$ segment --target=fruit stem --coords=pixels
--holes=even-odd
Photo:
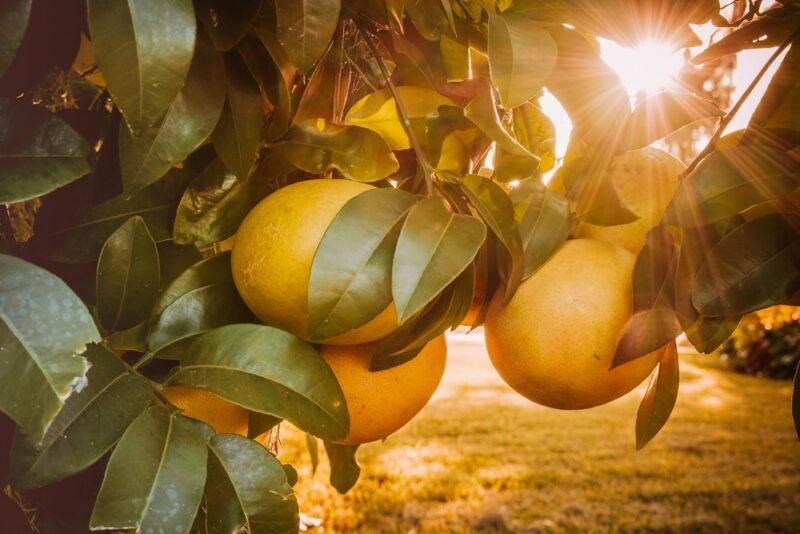
[[[727,127],[770,67],[780,55],[792,42],[800,33],[800,28],[789,36],[775,51],[765,63],[746,89],[731,109],[721,120],[715,132],[705,147],[692,161],[682,174],[681,179],[687,177],[699,164],[703,159],[714,151],[717,143]]]

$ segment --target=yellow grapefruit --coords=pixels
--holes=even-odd
[[[345,442],[350,444],[365,443],[382,439],[395,432],[411,420],[425,405],[432,396],[442,377],[446,359],[446,343],[443,335],[429,342],[415,358],[396,367],[376,372],[369,372],[369,363],[376,344],[367,344],[347,346],[337,345],[323,345],[321,354],[336,375],[346,398],[350,419],[350,432]]]
[[[604,404],[630,391],[649,375],[659,360],[660,350],[609,371],[622,328],[632,313],[631,279],[635,258],[631,253],[615,245],[591,239],[568,240],[546,264],[522,284],[508,305],[503,308],[501,291],[496,294],[489,306],[485,327],[487,349],[493,364],[504,380],[519,393],[538,404],[561,409],[583,409]]]
[[[328,227],[341,209],[351,199],[373,186],[353,181],[336,179],[314,179],[293,184],[280,189],[261,201],[247,216],[238,229],[232,251],[232,273],[235,284],[243,300],[258,318],[266,324],[286,330],[304,339],[308,339],[307,325],[308,305],[308,286],[313,259],[319,243]],[[392,304],[365,325],[322,342],[332,344],[357,344],[372,341],[385,336],[397,327],[397,320]]]
[[[248,430],[248,411],[244,408],[229,402],[210,392],[200,389],[178,386],[170,386],[161,391],[171,403],[182,410],[186,416],[203,421],[211,426],[218,433],[229,433],[247,436]]]

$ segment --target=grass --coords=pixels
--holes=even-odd
[[[737,375],[706,365],[702,357],[682,357],[680,392],[673,415],[661,433],[643,451],[634,451],[634,420],[643,387],[608,405],[588,411],[565,412],[539,407],[518,396],[503,383],[489,363],[480,335],[457,335],[450,338],[448,367],[438,393],[411,423],[384,442],[363,446],[357,455],[363,471],[357,486],[343,497],[327,484],[328,464],[321,446],[320,468],[313,478],[303,435],[292,429],[283,429],[281,459],[295,464],[301,477],[296,489],[302,513],[322,520],[321,532],[430,532],[643,531],[796,531],[800,526],[800,447],[790,417],[791,384]]]

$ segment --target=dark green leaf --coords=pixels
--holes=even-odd
[[[125,432],[110,458],[88,526],[93,530],[130,529],[140,532],[189,532],[201,501],[206,475],[207,450],[206,441],[213,432],[207,425],[154,405],[138,416]]]
[[[21,489],[30,489],[60,480],[82,471],[102,457],[120,438],[127,427],[144,409],[153,397],[152,388],[144,378],[129,373],[119,358],[99,345],[89,345],[86,356],[91,366],[87,374],[88,386],[70,396],[47,431],[38,447],[20,432],[15,434],[11,452],[11,475]]]
[[[88,0],[88,21],[97,63],[107,84],[108,89],[134,135],[138,135],[159,120],[175,98],[183,85],[189,70],[195,45],[196,29],[195,15],[191,0],[160,0],[120,2],[113,0]]]
[[[340,7],[340,0],[318,0],[314,1],[305,0],[290,2],[276,2],[277,38],[292,62],[301,72],[308,73],[328,47],[338,22]]]
[[[90,168],[86,160],[89,150],[87,143],[64,121],[43,108],[31,106],[10,99],[0,98],[0,173],[2,177],[0,184],[0,203],[9,203],[27,200],[47,193],[67,184],[89,172]]]
[[[341,494],[347,493],[356,483],[360,475],[361,470],[355,458],[358,447],[358,445],[344,445],[325,441],[324,443],[331,467],[330,483]]]
[[[318,443],[316,438],[310,434],[306,433],[305,435],[306,439],[306,443],[310,458],[312,467],[312,476],[315,474],[318,466],[319,460]]]
[[[0,7],[0,76],[2,76],[13,59],[25,33],[28,23],[31,11],[32,0],[9,0]]]
[[[238,52],[234,51],[225,54],[225,69],[228,91],[228,97],[220,119],[212,134],[213,145],[220,158],[230,170],[243,180],[249,175],[257,154],[265,124],[265,118],[262,100],[258,85],[252,77]]]
[[[526,263],[521,236],[515,217],[515,211],[511,200],[504,190],[494,182],[476,174],[467,174],[461,181],[462,189],[482,218],[502,243],[508,254],[509,265],[507,270],[504,274],[506,283],[505,298],[506,303],[511,299],[522,280]]]
[[[248,417],[248,438],[253,439],[257,438],[266,432],[267,432],[282,422],[281,418],[270,415],[257,412],[249,412]]]
[[[38,443],[69,396],[75,391],[85,387],[88,364],[85,358],[78,355],[88,343],[100,341],[100,336],[90,315],[82,301],[59,279],[47,271],[15,257],[0,254],[0,345],[3,355],[0,359],[0,409],[12,418],[27,436]]]
[[[283,147],[286,158],[294,165],[304,171],[315,174],[321,174],[331,167],[337,170],[345,177],[356,181],[373,182],[386,177],[399,169],[397,160],[383,139],[376,133],[368,129],[354,126],[341,126],[321,121],[304,121],[298,124],[293,125],[286,137]]]
[[[523,181],[509,193],[522,241],[525,258],[525,265],[523,280],[529,277],[550,258],[568,237],[571,225],[571,215],[568,201],[563,197],[546,186],[539,179],[529,179]]]
[[[268,326],[238,324],[221,327],[198,336],[189,342],[184,351],[180,366],[169,380],[170,384],[206,389],[248,409],[284,418],[300,428],[323,438],[337,440],[344,439],[349,431],[349,417],[345,400],[334,374],[319,354],[312,346],[285,332]]]
[[[234,47],[244,36],[258,12],[261,5],[261,0],[239,0],[235,2],[231,2],[224,0],[198,0],[196,7],[198,17],[217,49],[221,51],[227,51]]]
[[[671,91],[664,91],[644,99],[639,103],[630,116],[626,128],[626,135],[630,136],[630,150],[636,149],[647,146],[656,141],[665,137],[681,128],[699,120],[723,116],[724,112],[713,101],[702,98],[689,93],[682,93]]]
[[[308,331],[312,340],[331,338],[363,325],[383,311],[392,302],[392,262],[402,221],[416,200],[413,195],[393,188],[381,188],[367,191],[355,197],[346,203],[328,227],[315,253],[309,282]]]
[[[410,211],[401,230],[394,256],[392,275],[392,292],[398,320],[402,322],[428,304],[472,262],[486,236],[485,226],[473,217],[450,212],[441,197],[430,197],[420,201]]]
[[[221,58],[202,35],[197,38],[194,56],[185,84],[170,105],[164,117],[157,126],[145,129],[139,136],[133,137],[125,126],[120,125],[119,140],[119,157],[125,195],[129,195],[157,180],[167,173],[174,164],[183,160],[203,143],[212,132],[220,117],[225,100],[224,70]]]
[[[126,330],[143,321],[147,316],[158,295],[160,279],[160,267],[157,247],[143,219],[137,215],[129,219],[116,231],[110,236],[102,248],[97,267],[97,310],[100,323],[108,331]]]
[[[636,447],[639,451],[656,435],[668,420],[676,401],[679,384],[679,361],[675,343],[671,343],[665,350],[661,358],[657,371],[653,376],[637,412],[636,427]]]
[[[693,303],[702,315],[710,317],[736,316],[783,302],[800,289],[800,236],[797,217],[773,214],[745,223],[724,237],[707,255],[705,264],[697,271],[692,298]]]
[[[205,491],[207,507],[206,527],[209,533],[256,532],[298,532],[299,514],[297,501],[280,462],[260,444],[237,435],[215,435],[209,442],[208,475]]]
[[[541,91],[542,85],[555,66],[558,52],[557,46],[548,32],[536,23],[534,19],[524,13],[506,14],[497,14],[489,9],[488,34],[488,54],[492,80],[499,91],[501,104],[508,109],[516,107],[533,98]]]

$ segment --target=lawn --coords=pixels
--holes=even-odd
[[[608,531],[797,531],[800,527],[800,447],[792,425],[790,408],[791,384],[736,375],[703,363],[705,358],[689,355],[682,356],[680,393],[672,417],[665,428],[642,452],[634,448],[634,420],[643,387],[608,405],[588,411],[564,412],[536,406],[508,389],[491,367],[480,334],[456,334],[450,338],[448,366],[438,393],[414,421],[384,442],[361,447],[358,458],[363,470],[360,481],[348,495],[340,496],[327,484],[328,466],[323,451],[319,469],[313,478],[303,435],[283,428],[281,458],[297,465],[301,480],[296,487],[301,510],[308,516],[322,520],[321,531],[405,532]]]

